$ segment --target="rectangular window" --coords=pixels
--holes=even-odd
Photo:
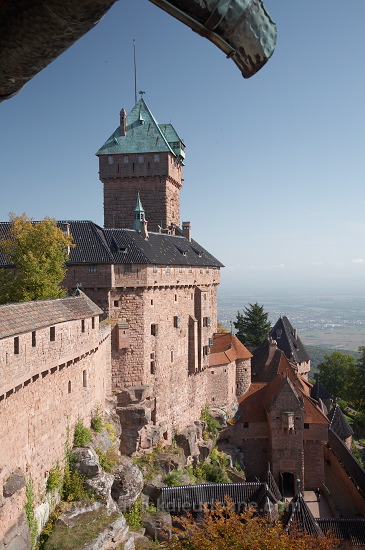
[[[176,328],[180,328],[181,322],[181,320],[179,316],[174,316],[174,327]]]
[[[189,273],[192,273],[193,269],[192,270],[192,266],[189,266]]]
[[[95,327],[95,317],[92,317],[92,329],[96,328]]]
[[[151,335],[153,336],[157,336],[158,334],[158,324],[151,324]]]
[[[32,347],[36,347],[36,333],[34,330],[32,333]]]
[[[138,163],[144,163],[144,155],[139,155],[138,158]]]
[[[183,268],[180,264],[179,269],[179,273],[182,273],[183,272]]]
[[[170,273],[170,267],[168,264],[166,267],[166,271],[165,269],[166,273]]]
[[[50,341],[55,341],[55,327],[50,327]]]
[[[108,164],[111,165],[112,165],[114,160],[112,156],[108,156]]]
[[[97,273],[97,265],[90,265],[88,269],[89,273]]]
[[[85,370],[83,370],[83,387],[86,388],[87,386],[87,371]]]
[[[309,423],[304,423],[304,429],[309,429]]]
[[[153,265],[153,273],[157,273],[157,265]]]
[[[118,300],[114,300],[114,307],[117,307],[115,308],[119,307],[119,301]]]
[[[128,154],[127,156],[126,154],[123,158],[123,162],[124,164],[128,164],[129,160]]]
[[[214,341],[212,337],[210,338],[209,339],[209,347],[213,347],[213,345]]]
[[[85,331],[85,320],[81,320],[81,330],[83,334]]]
[[[155,374],[156,369],[155,366],[155,361],[151,361],[150,364],[150,372],[152,375]]]
[[[209,348],[206,344],[204,347],[203,345],[203,355],[204,357],[208,355],[209,353]]]
[[[249,423],[247,422],[243,422],[243,428],[249,428]]]
[[[160,155],[158,154],[154,154],[154,163],[159,163],[160,161]]]
[[[19,354],[19,337],[15,337],[14,340],[14,354]]]
[[[211,321],[210,317],[203,317],[203,327],[210,327],[211,325]]]
[[[170,359],[172,363],[174,360],[174,353],[172,349],[170,353]]]
[[[130,273],[132,273],[132,264],[124,264],[124,272],[125,274]]]

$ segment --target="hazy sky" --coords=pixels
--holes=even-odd
[[[120,108],[132,109],[134,101],[133,68],[133,37],[137,42],[138,89],[146,92],[145,99],[159,123],[172,122],[186,144],[185,183],[181,194],[182,220],[191,220],[194,238],[219,258],[227,266],[222,275],[223,284],[270,289],[307,286],[344,287],[352,290],[365,288],[365,164],[364,143],[365,125],[364,32],[365,0],[266,0],[265,5],[278,27],[278,43],[273,57],[261,71],[249,80],[243,79],[238,69],[220,50],[146,0],[122,0],[113,7],[96,27],[31,81],[18,95],[0,105],[1,149],[1,186],[0,219],[6,220],[10,211],[40,219],[47,215],[60,219],[89,219],[103,225],[102,185],[98,179],[98,163],[95,153],[117,126]]]

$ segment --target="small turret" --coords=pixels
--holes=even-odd
[[[133,229],[137,231],[141,231],[142,227],[142,223],[141,222],[145,221],[145,212],[142,205],[140,198],[139,191],[138,193],[136,207],[135,206],[134,212]]]

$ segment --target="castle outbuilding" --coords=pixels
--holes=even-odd
[[[310,368],[310,357],[298,335],[298,330],[293,328],[289,320],[286,316],[281,316],[272,328],[269,335],[272,339],[276,341],[278,348],[282,350],[291,363],[295,364],[299,373],[307,379]]]

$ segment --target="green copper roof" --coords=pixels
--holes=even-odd
[[[170,152],[176,156],[180,154],[183,156],[183,143],[171,124],[159,125],[143,99],[142,97],[135,105],[127,116],[126,135],[122,137],[119,126],[97,152],[96,155],[130,154],[137,153],[149,153]]]

